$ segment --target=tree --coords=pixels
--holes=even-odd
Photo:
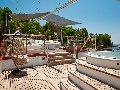
[[[67,27],[66,30],[66,35],[69,36],[75,36],[75,31],[72,27],[71,25],[71,27]]]
[[[82,37],[82,33],[80,29],[78,29],[80,28],[76,29],[75,35],[76,35],[78,40],[81,40],[82,39],[81,35]]]
[[[106,46],[104,47],[111,46],[112,46],[112,43],[110,39],[111,39],[111,36],[105,33],[105,34],[100,35],[100,44]]]
[[[86,46],[90,48],[93,48],[95,44],[95,35],[92,33],[90,33],[89,36],[89,40],[87,42]]]
[[[47,40],[51,38],[48,37],[51,37],[52,33],[49,28],[45,33],[46,38]]]
[[[91,39],[96,37],[95,36],[93,33],[92,33],[90,33],[89,36]]]
[[[8,28],[7,31],[5,32],[6,24],[8,22],[9,20],[10,22],[10,16],[8,15],[12,14],[12,11],[7,7],[3,8],[4,9],[0,8],[0,26],[3,30],[3,33],[9,33],[8,32]],[[6,14],[7,16],[7,22],[6,23]]]
[[[111,36],[105,33],[106,34],[96,34],[96,40],[97,48],[108,47],[108,46],[112,46],[113,44],[111,41]],[[93,39],[92,42],[95,43],[95,39]]]
[[[78,29],[76,30],[76,34],[78,38],[78,40],[86,40],[88,36],[88,32],[86,28],[81,28],[83,29]]]
[[[15,22],[17,23],[16,27],[20,27],[21,28],[21,32],[24,34],[37,34],[40,30],[41,26],[40,26],[39,22],[36,21],[38,20],[32,19],[28,20],[20,21]]]
[[[81,28],[83,29],[80,29],[82,35],[81,36],[83,41],[85,39],[86,40],[88,36],[88,32],[86,28]]]
[[[87,40],[88,34],[88,32],[86,28],[78,29],[80,28],[76,29],[72,28],[74,27],[69,27],[63,26],[61,27],[61,26],[54,23],[46,22],[46,24],[42,26],[40,24],[36,19],[24,20],[25,21],[20,20],[22,21],[11,21],[11,19],[9,15],[13,13],[12,12],[8,7],[2,8],[0,6],[0,26],[3,31],[7,31],[2,33],[9,33],[9,29],[11,33],[14,33],[15,32],[17,27],[20,27],[21,28],[21,32],[24,34],[40,34],[45,35],[48,40],[49,38],[49,36],[54,36],[54,32],[57,32],[57,35],[60,40],[61,34],[61,30],[62,28],[62,35],[65,36],[77,36],[77,39],[80,40],[85,40],[83,41]],[[111,46],[112,46],[113,43],[112,43],[110,39],[111,39],[111,36],[105,33],[106,34],[96,34],[96,40],[97,46],[102,45],[106,46],[104,47]],[[95,41],[94,34],[91,33],[89,34],[90,38],[90,42],[95,43]],[[6,14],[7,12],[7,16],[8,24],[6,29]],[[91,43],[90,44],[88,41],[87,46],[90,46]],[[53,37],[52,38],[53,40]]]
[[[47,21],[46,23],[43,27],[42,34],[43,34],[47,31],[49,26],[48,25],[49,23]]]
[[[14,33],[15,33],[17,26],[17,22],[9,20],[8,23],[8,32],[11,31],[9,32],[13,34]]]

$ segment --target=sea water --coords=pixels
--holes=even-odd
[[[113,51],[107,52],[108,51],[102,52],[94,52],[93,54],[95,55],[106,56],[106,58],[113,58],[120,59],[120,48],[113,48]]]

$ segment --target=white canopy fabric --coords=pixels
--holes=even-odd
[[[120,2],[120,0],[116,0],[119,2]]]
[[[47,16],[43,18],[42,18],[42,19],[52,23],[54,23],[61,26],[68,25],[70,25],[81,24],[81,23],[70,20],[63,17],[61,17],[58,15],[52,14]],[[41,19],[41,17],[43,17],[43,16],[48,14],[49,13],[51,12],[44,12],[46,13],[42,13],[28,14],[12,14],[10,15],[12,20],[15,21],[25,20],[37,18]]]
[[[48,16],[42,19],[48,21],[49,21],[49,22],[57,24],[62,26],[65,25],[70,25],[81,24],[81,23],[70,20],[63,17],[61,17],[58,15],[52,14]]]
[[[43,16],[48,14],[49,13],[51,12],[46,12],[44,13],[40,13],[28,14],[11,14],[10,16],[12,20],[12,21],[16,21],[25,20],[32,19],[39,18]]]
[[[66,19],[57,15],[53,14],[56,12],[64,8],[77,1],[78,0],[71,0],[61,6],[57,8],[56,9],[51,11],[51,12],[40,13],[30,14],[14,14],[10,15],[13,21],[25,20],[32,19],[36,18],[43,19],[50,22],[63,26],[64,25],[69,25],[82,24],[80,23]]]

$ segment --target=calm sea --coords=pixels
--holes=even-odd
[[[95,55],[105,56],[109,58],[111,57],[112,58],[116,58],[120,59],[120,44],[116,44],[116,47],[113,48],[114,52],[94,52]]]
[[[113,48],[115,52],[120,52],[120,44],[114,44],[115,48]]]

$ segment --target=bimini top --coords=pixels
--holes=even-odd
[[[42,13],[28,14],[12,14],[10,15],[12,20],[15,21],[25,20],[37,18],[45,20],[49,22],[54,23],[58,25],[64,26],[65,25],[69,25],[82,24],[82,23],[77,22],[67,19],[63,17],[58,16],[60,15],[51,14],[47,16],[47,14],[51,13],[49,12],[44,12],[46,13]],[[44,17],[45,16],[47,17]]]

